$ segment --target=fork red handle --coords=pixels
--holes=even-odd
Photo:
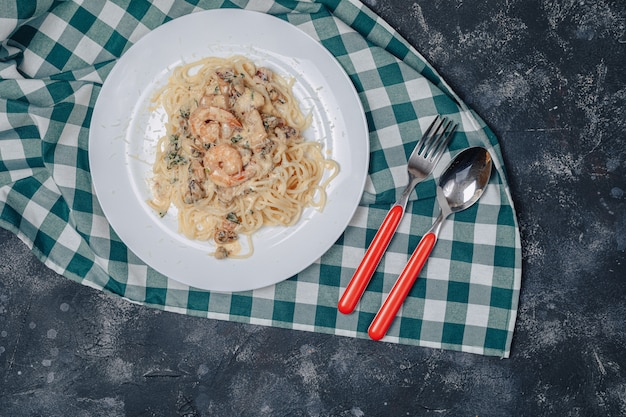
[[[369,336],[375,340],[379,340],[383,338],[391,325],[404,301],[408,295],[432,250],[435,245],[437,238],[436,233],[429,232],[423,236],[384,302],[370,325],[368,332]]]
[[[338,310],[344,314],[349,314],[354,310],[389,244],[404,214],[404,207],[397,204],[390,209],[365,254],[361,262],[339,301],[338,306]]]

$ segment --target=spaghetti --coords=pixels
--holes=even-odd
[[[155,96],[155,103],[162,105],[168,116],[165,135],[158,141],[152,181],[152,199],[147,203],[163,217],[172,205],[177,208],[179,231],[189,238],[215,242],[216,250],[211,254],[218,258],[251,256],[253,250],[250,241],[250,251],[241,255],[240,235],[250,235],[265,225],[293,225],[298,221],[305,207],[311,206],[321,210],[326,202],[326,187],[340,169],[335,161],[323,157],[321,143],[303,140],[302,132],[310,125],[310,117],[303,114],[292,92],[292,84],[268,68],[258,67],[244,56],[225,58],[211,57],[177,67],[165,86]],[[323,180],[326,169],[330,174]]]

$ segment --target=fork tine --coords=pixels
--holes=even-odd
[[[441,133],[431,148],[432,150],[428,156],[434,163],[443,155],[444,151],[454,134],[458,126],[455,122],[449,121],[445,128]]]
[[[429,146],[427,150],[428,151],[430,151],[434,147],[437,142],[446,131],[451,123],[451,121],[445,117],[441,117],[441,121],[437,128],[433,133],[429,142]]]
[[[438,129],[443,120],[442,116],[438,115],[433,119],[433,120],[427,129],[424,133],[422,137],[428,138],[431,134],[432,133]],[[439,125],[436,128],[435,125]]]
[[[439,128],[441,124],[445,119],[438,115],[437,115],[417,142],[415,147],[413,153],[417,154],[421,154],[428,150],[430,141]]]
[[[441,122],[437,130],[433,134],[426,148],[423,157],[432,161],[437,157],[438,152],[440,152],[439,149],[442,149],[441,143],[446,141],[446,139],[452,135],[445,135],[451,125],[453,127],[452,132],[453,134],[456,125],[453,121],[447,118],[443,117]]]

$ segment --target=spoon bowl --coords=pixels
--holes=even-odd
[[[441,197],[445,199],[445,205],[453,213],[467,209],[479,199],[483,192],[490,178],[492,163],[491,156],[487,150],[481,147],[473,147],[465,150],[458,155],[451,163],[440,178],[437,191],[439,204],[442,205]],[[439,196],[440,192],[443,196]]]
[[[482,196],[491,176],[492,162],[491,156],[487,150],[481,147],[473,147],[465,150],[455,157],[440,178],[437,190],[437,200],[440,207],[439,215],[429,230],[422,238],[368,329],[368,333],[372,339],[379,340],[383,338],[421,271],[437,240],[443,222],[451,214],[461,211],[470,207]]]

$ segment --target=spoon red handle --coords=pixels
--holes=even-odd
[[[433,248],[437,239],[436,233],[430,232],[423,236],[414,252],[392,288],[386,299],[373,320],[368,330],[369,336],[375,340],[379,340],[384,337],[396,316],[396,315],[411,289]]]
[[[341,313],[348,314],[352,312],[358,303],[393,236],[404,214],[404,208],[400,205],[394,205],[387,214],[358,267],[338,303],[338,308]]]

